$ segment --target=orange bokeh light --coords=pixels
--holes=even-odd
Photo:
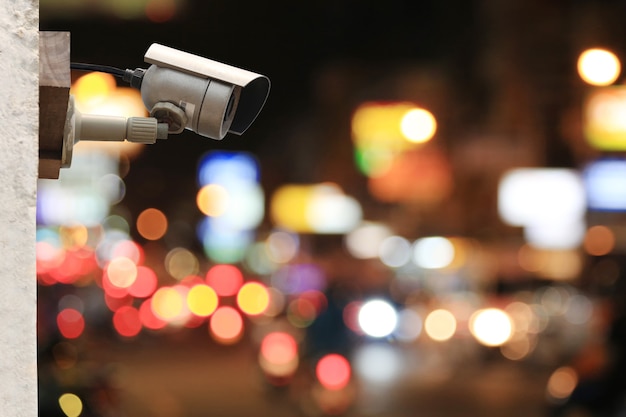
[[[260,352],[263,357],[269,362],[275,364],[284,364],[293,360],[297,355],[297,344],[293,336],[284,332],[273,332],[266,335],[261,343]]]
[[[157,240],[163,237],[167,231],[168,223],[166,216],[160,210],[153,208],[149,208],[140,213],[137,219],[136,224],[137,230],[140,235],[146,239],[151,240]]]
[[[197,206],[202,213],[208,216],[215,217],[221,216],[227,209],[229,197],[226,189],[222,186],[218,184],[209,184],[202,187],[198,192],[196,199]]]
[[[228,306],[222,306],[215,311],[211,317],[209,324],[210,335],[217,341],[224,344],[231,344],[237,342],[241,337],[243,333],[243,319],[240,313],[235,308]]]
[[[614,249],[616,239],[612,230],[605,226],[601,225],[597,225],[589,228],[586,233],[584,238],[583,245],[584,248],[587,253],[593,256],[600,256],[608,254]]]

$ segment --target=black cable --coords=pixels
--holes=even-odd
[[[135,70],[127,69],[124,70],[119,68],[97,64],[75,63],[70,63],[70,68],[72,69],[84,71],[93,71],[107,73],[120,78],[124,81],[129,83],[133,87],[140,88],[146,70],[137,67]]]
[[[95,64],[75,63],[71,63],[69,68],[73,69],[85,71],[95,71],[99,72],[108,73],[120,78],[124,77],[126,71],[122,69],[109,66]]]

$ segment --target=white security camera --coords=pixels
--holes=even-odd
[[[100,65],[71,63],[71,68],[77,70],[107,72],[122,79],[141,91],[142,100],[150,112],[150,117],[124,117],[101,115],[84,115],[74,108],[73,96],[70,100],[65,123],[62,154],[62,167],[70,167],[73,145],[78,141],[127,141],[147,144],[154,143],[159,139],[167,139],[169,133],[180,133],[186,128],[206,137],[221,140],[229,132],[241,135],[249,128],[259,114],[267,99],[270,87],[270,80],[262,75],[155,43],[150,46],[144,57],[146,63],[153,64],[147,69],[123,69]]]
[[[153,64],[146,70],[134,70],[142,72],[140,86],[142,98],[152,117],[169,126],[169,133],[179,133],[185,128],[212,139],[222,139],[229,132],[241,135],[249,128],[261,110],[267,98],[270,87],[270,80],[265,76],[155,43],[150,46],[144,57],[146,63]]]

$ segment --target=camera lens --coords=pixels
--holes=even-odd
[[[230,96],[226,109],[224,117],[224,120],[230,120],[233,112],[234,111],[235,97],[234,93],[233,92]]]

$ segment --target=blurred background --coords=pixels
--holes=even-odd
[[[465,416],[626,416],[624,283],[626,263],[626,94],[620,63],[626,54],[623,0],[512,1],[483,0],[259,2],[240,0],[40,0],[40,30],[71,32],[71,61],[127,68],[144,68],[143,55],[153,41],[265,75],[273,82],[268,102],[246,134],[213,141],[187,131],[153,145],[77,143],[71,168],[62,170],[59,180],[40,180],[38,194],[39,384],[41,416],[197,417],[210,415],[247,416]],[[72,72],[72,94],[81,113],[146,116],[139,93],[108,74]]]

